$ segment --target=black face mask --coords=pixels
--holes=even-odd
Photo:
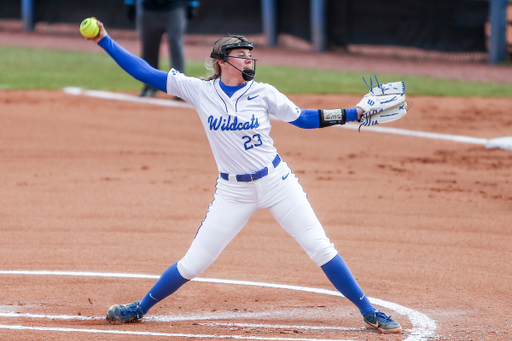
[[[244,80],[245,81],[250,81],[254,79],[255,78],[255,74],[256,64],[257,59],[252,58],[240,57],[231,56],[227,56],[227,57],[234,58],[245,59],[249,59],[253,61],[253,69],[249,69],[241,70],[240,69],[236,67],[228,61],[226,60],[227,63],[242,73],[242,77]]]
[[[255,77],[255,70],[253,69],[247,69],[242,72],[242,78],[246,81],[250,81],[254,79]]]
[[[216,59],[222,60],[232,66],[236,69],[242,73],[242,78],[246,81],[250,81],[254,79],[255,75],[256,63],[257,59],[251,58],[231,56],[228,56],[228,51],[237,48],[244,48],[252,50],[254,45],[241,36],[231,36],[237,38],[242,42],[238,43],[234,43],[221,46],[221,53],[216,53],[212,51],[210,57]],[[253,62],[253,69],[240,70],[240,69],[236,67],[232,64],[228,62],[228,57],[230,58],[251,59]]]

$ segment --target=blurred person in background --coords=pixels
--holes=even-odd
[[[188,20],[190,20],[196,15],[199,5],[199,1],[175,0],[125,0],[126,14],[130,21],[135,22],[141,42],[142,52],[142,57],[150,65],[154,68],[158,69],[159,63],[159,57],[161,41],[164,33],[166,33],[169,50],[170,62],[171,67],[185,74],[184,40],[184,36]],[[157,90],[145,84],[139,95],[142,97],[152,97],[156,96]]]

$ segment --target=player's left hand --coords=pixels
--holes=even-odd
[[[363,114],[359,117],[360,126],[359,129],[363,126],[370,126],[385,123],[391,122],[399,119],[404,116],[407,112],[407,103],[404,101],[392,107],[378,111],[377,110],[368,112]]]
[[[398,82],[394,82],[381,84],[378,83],[377,86],[370,88],[370,89],[369,93],[375,96],[392,95],[396,94],[400,95],[405,94],[405,82],[401,81],[396,81]]]
[[[391,108],[395,107],[400,104],[404,102],[406,98],[405,94],[399,95],[400,94],[386,95],[376,96],[368,92],[363,98],[356,106],[356,108],[361,108],[364,113],[379,112]]]
[[[380,84],[375,75],[376,85],[375,87],[374,84],[370,76],[370,85],[363,79],[370,90],[356,106],[358,113],[358,117],[361,124],[359,128],[363,126],[369,126],[394,121],[404,116],[407,112],[407,105],[405,93],[405,83],[402,81]]]
[[[380,112],[387,109],[396,107],[405,101],[405,83],[402,81],[380,84],[375,74],[375,80],[376,84],[373,83],[372,77],[370,77],[370,84],[367,83],[363,76],[363,80],[369,89],[369,91],[357,105],[359,119],[361,119],[362,114],[364,114]]]

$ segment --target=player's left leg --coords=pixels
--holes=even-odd
[[[273,198],[274,202],[269,202],[269,210],[280,224],[301,246],[315,263],[320,266],[336,289],[357,306],[368,325],[382,331],[397,331],[402,329],[399,324],[393,321],[373,307],[354,277],[346,264],[327,237],[324,230],[312,208],[302,187],[287,165],[285,169],[281,168],[277,173],[291,174],[284,176],[277,174],[267,180],[276,182],[267,198]],[[372,322],[377,318],[377,322],[373,324],[367,322],[367,315]]]
[[[338,254],[329,262],[321,266],[322,269],[328,278],[335,287],[339,291],[359,308],[365,323],[368,328],[376,329],[382,332],[388,333],[401,332],[402,328],[400,324],[391,319],[391,317],[386,315],[373,307],[355,279],[345,262]],[[354,293],[357,296],[353,297]],[[352,296],[347,296],[347,294]]]
[[[327,237],[302,188],[295,177],[286,180],[287,184],[283,184],[280,193],[287,193],[285,197],[269,208],[270,211],[279,223],[301,246],[313,261],[322,268],[333,285],[346,297],[357,306],[363,315],[375,310],[356,281],[349,269],[339,255],[334,246]]]

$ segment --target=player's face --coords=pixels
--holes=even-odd
[[[252,67],[252,59],[251,51],[248,49],[239,48],[241,49],[235,49],[231,50],[228,54],[228,56],[235,57],[237,57],[236,58],[229,60],[232,62],[238,60],[243,61],[247,63]]]
[[[233,49],[227,54],[232,58],[228,58],[228,60],[232,65],[227,64],[229,63],[224,63],[225,66],[222,71],[222,79],[226,85],[225,80],[231,80],[230,84],[236,80],[236,83],[241,84],[245,82],[242,77],[242,73],[235,68],[237,68],[241,70],[250,69],[253,67],[253,63],[251,55],[251,51],[247,49]]]

